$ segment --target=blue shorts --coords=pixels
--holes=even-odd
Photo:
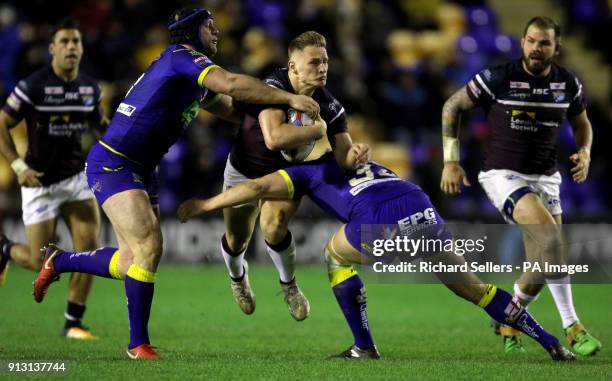
[[[351,220],[345,225],[345,233],[350,244],[357,250],[368,256],[372,256],[372,249],[376,239],[392,239],[396,236],[435,238],[448,238],[448,234],[443,227],[444,221],[435,209],[426,193],[420,190],[415,190],[391,200],[386,201],[377,205],[373,205],[356,216],[351,216]]]
[[[89,187],[92,191],[98,202],[101,206],[110,197],[115,194],[132,189],[140,189],[146,192],[152,205],[157,205],[159,202],[158,189],[158,183],[156,171],[148,171],[138,164],[126,158],[112,152],[98,142],[91,149],[87,158],[85,170]]]

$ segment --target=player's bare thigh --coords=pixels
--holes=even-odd
[[[252,236],[258,213],[259,213],[259,207],[254,205],[245,205],[238,207],[232,207],[223,209],[223,213],[225,226],[225,236],[230,249],[235,252],[242,252],[246,247]]]
[[[29,247],[30,255],[29,261],[20,262],[20,264],[25,266],[33,270],[37,271],[41,268],[40,250],[42,246],[55,241],[56,237],[57,218],[53,218],[33,224],[24,225]]]
[[[276,244],[282,241],[286,236],[288,228],[288,224],[297,211],[299,207],[300,200],[267,200],[262,203],[260,218],[260,226],[266,240],[269,244]]]
[[[159,220],[146,192],[139,189],[131,189],[113,195],[106,200],[102,206],[113,227],[133,256],[133,262],[145,270],[155,272],[162,254],[162,235]]]
[[[99,237],[101,219],[98,205],[95,199],[91,199],[69,202],[62,205],[60,209],[62,215],[69,229],[75,251],[84,251],[96,249],[99,245],[98,235]]]

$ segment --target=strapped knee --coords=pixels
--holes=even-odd
[[[336,286],[337,284],[341,283],[350,278],[357,275],[357,273],[351,264],[342,264],[326,247],[325,252],[325,259],[327,266],[329,279],[332,287]]]

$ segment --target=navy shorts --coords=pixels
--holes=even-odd
[[[435,238],[449,238],[447,233],[443,226],[444,221],[438,213],[427,195],[422,190],[415,190],[391,200],[362,209],[361,213],[357,212],[345,226],[345,233],[350,244],[357,250],[368,256],[372,256],[372,250],[375,240],[382,239],[392,239],[396,236]]]
[[[157,205],[159,202],[158,189],[158,183],[156,171],[148,171],[138,164],[126,158],[114,153],[97,142],[91,149],[87,158],[85,170],[89,187],[92,191],[98,202],[101,206],[110,197],[115,194],[132,189],[140,189],[146,192],[152,205]]]

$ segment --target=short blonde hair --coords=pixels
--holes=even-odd
[[[313,31],[309,31],[302,33],[296,37],[289,43],[288,50],[288,54],[290,57],[294,51],[300,50],[300,51],[307,47],[311,46],[318,47],[326,48],[326,40],[324,36],[317,32]]]

